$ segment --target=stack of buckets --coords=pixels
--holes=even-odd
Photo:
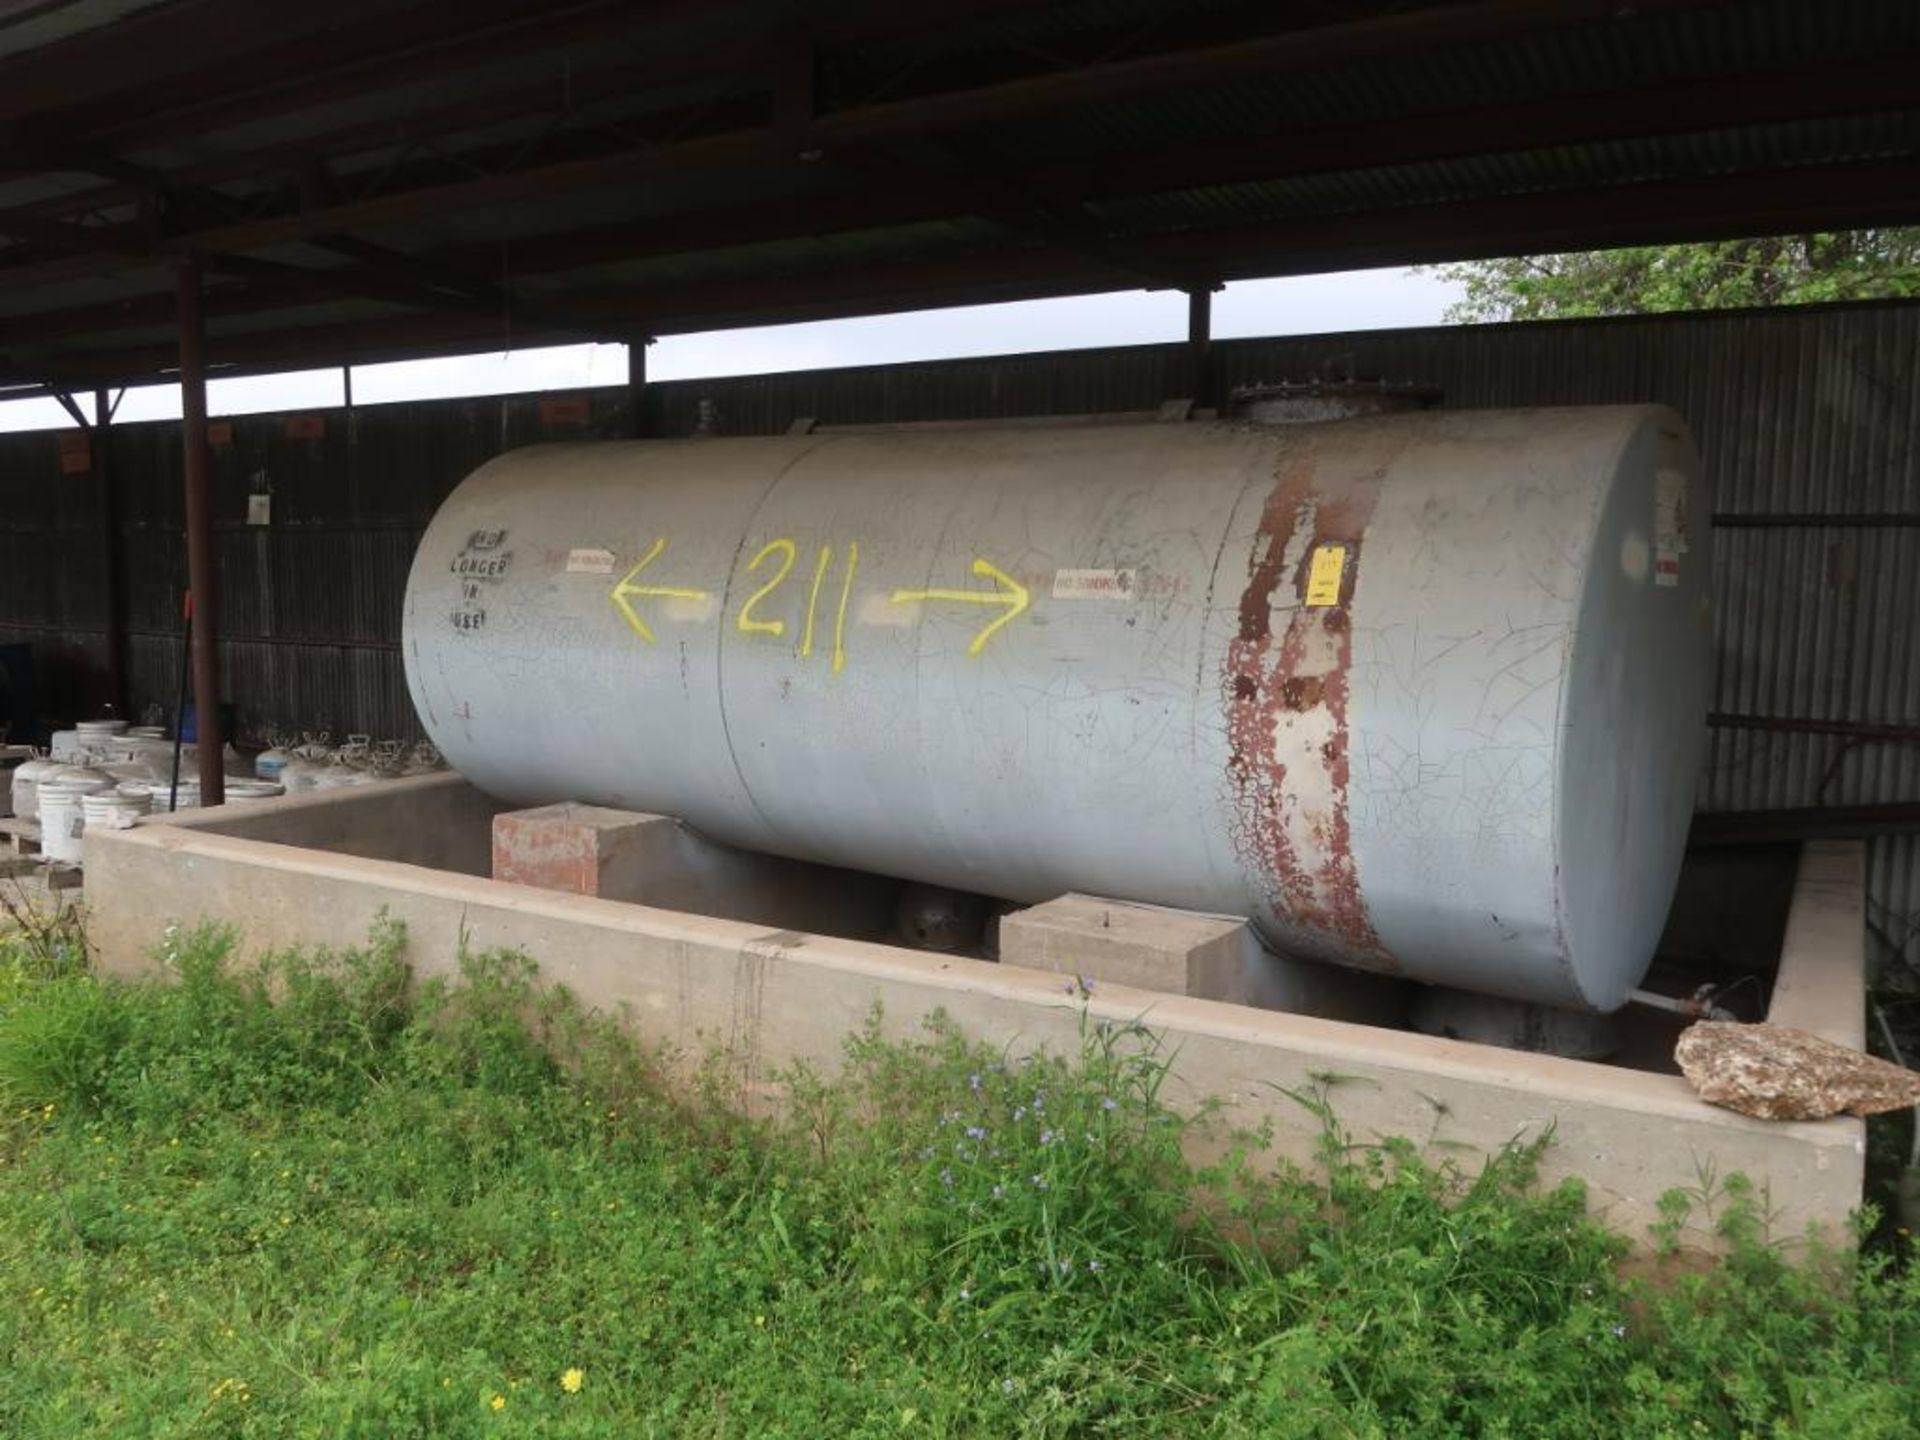
[[[111,775],[83,767],[60,767],[38,780],[37,799],[43,851],[49,861],[79,863],[82,858],[82,836],[88,824],[124,828],[148,808],[145,797],[126,796],[117,789]]]

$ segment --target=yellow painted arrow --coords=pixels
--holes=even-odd
[[[990,590],[929,589],[894,591],[890,599],[896,604],[920,601],[942,601],[999,606],[1005,610],[975,636],[968,648],[968,655],[977,657],[994,634],[1029,608],[1030,596],[1028,589],[985,559],[975,558],[970,571],[975,577],[993,581],[995,588]]]
[[[645,585],[635,585],[634,580],[665,550],[667,543],[666,538],[661,536],[610,592],[610,600],[644,642],[651,644],[656,642],[655,635],[634,607],[632,601],[637,598],[671,598],[702,600],[708,598],[708,592],[689,588]]]

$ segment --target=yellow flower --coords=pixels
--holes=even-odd
[[[497,1412],[505,1409],[507,1402],[506,1397],[502,1394],[496,1393],[492,1398],[490,1402],[491,1408]]]
[[[584,1382],[584,1376],[581,1369],[574,1367],[566,1370],[560,1378],[561,1389],[570,1394],[579,1393]]]

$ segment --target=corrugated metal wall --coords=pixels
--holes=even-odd
[[[255,738],[299,728],[413,737],[420,733],[405,692],[398,645],[401,596],[416,539],[440,502],[465,474],[504,448],[593,432],[626,397],[612,391],[591,397],[587,425],[563,417],[543,426],[540,396],[433,402],[215,421],[214,477],[222,592],[222,656],[226,693],[237,702],[242,733]],[[69,719],[106,701],[106,547],[100,531],[100,468],[63,474],[60,436],[42,433],[0,436],[0,640],[34,643],[44,709]],[[108,461],[116,504],[130,703],[136,714],[152,703],[172,708],[179,678],[181,598],[186,579],[180,441],[176,423],[113,426]],[[248,495],[258,489],[271,495],[272,524],[256,528],[246,524]]]
[[[1717,539],[1720,642],[1714,739],[1702,806],[1731,810],[1920,800],[1920,744],[1775,728],[1780,721],[1920,725],[1920,496],[1920,306],[1894,305],[1230,341],[1215,346],[1216,383],[1230,385],[1333,371],[1435,382],[1456,407],[1664,401],[1688,416],[1704,453],[1723,525]],[[414,539],[441,498],[480,461],[514,444],[624,430],[623,391],[592,392],[586,418],[531,396],[382,406],[320,415],[322,435],[279,416],[238,418],[216,456],[228,685],[250,734],[295,727],[414,734],[397,648],[400,596]],[[663,384],[648,391],[653,433],[689,434],[704,407],[719,433],[779,433],[799,416],[827,425],[1143,410],[1195,389],[1185,347],[1171,345]],[[29,639],[40,648],[50,697],[83,709],[99,697],[105,623],[99,480],[91,473],[63,474],[55,435],[0,436],[0,640]],[[163,423],[116,429],[111,454],[124,559],[130,688],[136,707],[170,698],[177,674],[178,593],[183,580],[177,427]],[[1920,899],[1920,843],[1880,841],[1873,860],[1879,923],[1898,939]],[[245,526],[246,495],[257,487],[273,494],[271,527]],[[1851,515],[1910,516],[1905,526],[1831,523]]]

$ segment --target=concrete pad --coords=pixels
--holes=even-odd
[[[1241,919],[1071,894],[1003,916],[999,925],[999,959],[1005,963],[1148,990],[1278,1010],[1379,1024],[1396,1022],[1404,1006],[1403,987],[1395,980],[1277,956],[1265,949],[1249,925]]]

